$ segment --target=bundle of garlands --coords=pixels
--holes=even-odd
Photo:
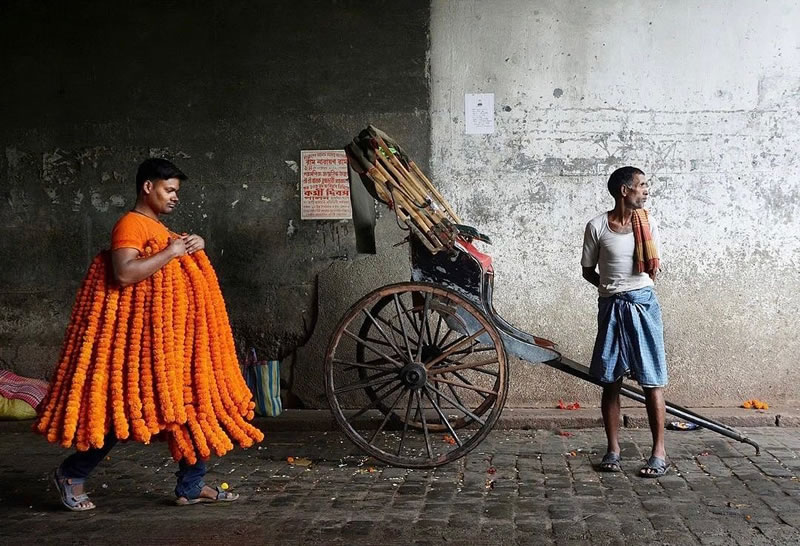
[[[218,456],[234,448],[232,439],[246,448],[263,439],[263,433],[246,421],[254,417],[252,396],[241,375],[225,305],[215,273],[205,253],[201,251],[171,261],[152,276],[138,283],[121,288],[111,281],[110,253],[106,251],[96,255],[79,290],[71,315],[58,365],[34,428],[51,442],[83,451],[103,446],[105,436],[111,431],[121,440],[131,439],[148,444],[155,435],[166,435],[173,458],[195,464],[198,458],[207,459],[213,450]],[[166,244],[150,241],[144,251],[148,256],[162,250]]]

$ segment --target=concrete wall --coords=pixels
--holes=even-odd
[[[520,328],[558,341],[565,355],[587,361],[594,336],[595,293],[579,276],[580,238],[587,219],[612,205],[604,187],[608,173],[621,164],[637,164],[651,176],[651,209],[660,220],[665,268],[658,289],[665,313],[672,400],[692,405],[733,405],[753,395],[777,403],[797,402],[798,356],[800,170],[795,156],[800,144],[799,6],[793,2],[594,2],[434,0],[430,9],[423,3],[326,1],[197,3],[141,1],[100,8],[96,2],[36,3],[19,0],[4,3],[0,20],[0,60],[6,84],[0,90],[0,366],[41,378],[52,370],[74,293],[92,254],[107,245],[109,228],[133,202],[133,175],[138,162],[150,155],[171,157],[191,176],[170,226],[203,234],[223,284],[239,347],[256,345],[264,357],[279,358],[305,343],[293,360],[295,391],[307,406],[324,406],[319,374],[326,337],[345,308],[374,286],[406,278],[408,264],[390,213],[378,222],[378,256],[357,260],[349,223],[300,221],[296,170],[300,148],[338,148],[370,121],[388,131],[424,166],[430,157],[433,178],[466,220],[494,236],[497,309]],[[559,397],[596,402],[596,390],[560,374],[513,361],[511,406],[552,405]],[[463,93],[495,92],[498,130],[491,136],[464,136]]]
[[[135,166],[148,155],[172,158],[191,178],[181,189],[182,204],[167,222],[173,229],[203,234],[222,283],[239,348],[256,345],[264,358],[281,358],[308,339],[317,321],[316,274],[355,256],[355,243],[349,222],[308,222],[299,220],[299,150],[340,148],[371,121],[398,137],[421,164],[427,164],[429,148],[429,92],[426,81],[429,7],[421,3],[292,0],[284,2],[116,2],[111,6],[94,2],[32,2],[4,1],[0,16],[0,62],[4,82],[0,92],[0,366],[22,374],[44,378],[54,368],[73,297],[92,255],[108,245],[110,229],[121,214],[133,206]],[[399,238],[382,235],[372,268],[390,270],[398,265],[384,250]],[[338,292],[354,302],[369,289],[349,279]],[[307,374],[321,374],[321,352],[308,368]],[[384,215],[378,229],[391,232],[394,220]]]
[[[690,405],[736,405],[753,396],[779,404],[798,401],[800,340],[796,330],[800,313],[800,59],[800,6],[797,2],[689,1],[624,1],[598,2],[433,0],[431,18],[432,167],[434,178],[465,219],[493,236],[495,244],[487,249],[495,260],[497,309],[508,319],[525,330],[558,341],[565,355],[588,363],[595,333],[596,290],[580,278],[579,259],[583,228],[588,219],[614,205],[604,186],[609,173],[618,166],[634,164],[647,171],[652,187],[649,208],[661,222],[664,268],[657,290],[664,310],[667,353],[671,376],[668,398]],[[514,361],[510,405],[552,405],[560,397],[597,403],[597,390],[559,374]],[[464,93],[493,92],[496,97],[496,133],[486,136],[464,135]]]

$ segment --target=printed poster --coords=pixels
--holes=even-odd
[[[352,215],[347,158],[344,150],[301,150],[301,220],[320,220],[351,219]]]
[[[495,130],[494,93],[484,93],[482,94],[465,94],[465,116],[466,134],[493,134]]]

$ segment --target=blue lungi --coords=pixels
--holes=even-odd
[[[598,331],[589,372],[603,383],[612,383],[629,373],[642,387],[662,387],[667,385],[668,379],[663,337],[663,326],[660,306],[653,287],[647,287],[598,299]]]

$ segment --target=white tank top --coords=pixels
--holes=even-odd
[[[635,273],[633,260],[635,241],[633,233],[620,234],[610,230],[608,223],[608,213],[604,212],[588,222],[585,231],[581,263],[582,267],[598,267],[600,279],[598,290],[600,296],[605,297],[646,287],[655,284],[647,273]],[[658,228],[652,215],[648,215],[649,222],[652,236],[657,248],[659,248]]]

